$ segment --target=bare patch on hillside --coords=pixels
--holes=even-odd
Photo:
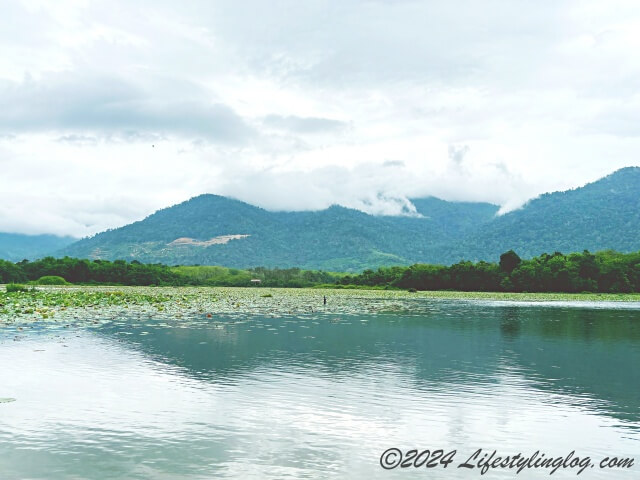
[[[231,235],[224,235],[215,237],[205,241],[202,241],[187,237],[182,237],[175,240],[169,243],[168,246],[180,246],[184,245],[195,246],[200,246],[207,247],[213,245],[227,244],[229,241],[241,239],[251,236],[247,234],[233,234]]]
[[[92,250],[90,254],[88,255],[89,259],[94,260],[103,259],[105,255],[105,253],[101,248],[97,247]]]

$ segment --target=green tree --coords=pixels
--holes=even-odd
[[[514,250],[510,250],[502,254],[501,253],[499,264],[501,271],[509,274],[521,263],[521,259]]]

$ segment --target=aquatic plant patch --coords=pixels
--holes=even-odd
[[[441,291],[435,292],[411,292],[396,290],[341,290],[312,288],[306,289],[218,287],[166,287],[41,286],[30,289],[0,292],[0,325],[18,322],[48,321],[57,322],[105,322],[125,316],[143,318],[178,318],[200,316],[211,318],[217,315],[235,314],[252,315],[295,315],[321,313],[346,315],[368,313],[410,312],[413,316],[429,310],[432,301],[443,300],[481,301],[550,304],[566,302],[614,302],[622,306],[640,306],[640,294],[534,294],[512,293],[460,292]]]

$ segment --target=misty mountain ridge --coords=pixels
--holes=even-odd
[[[582,187],[561,192],[547,193],[529,201],[519,209],[498,216],[500,206],[482,202],[451,202],[432,197],[409,199],[415,210],[400,216],[378,216],[338,205],[317,211],[271,211],[237,200],[213,194],[203,194],[181,203],[158,211],[142,220],[77,241],[73,238],[41,235],[0,234],[0,258],[16,261],[26,258],[33,259],[49,254],[96,259],[120,259],[171,264],[214,264],[240,268],[259,266],[288,267],[357,271],[384,265],[405,265],[418,262],[449,264],[465,259],[495,261],[505,250],[514,249],[523,257],[532,257],[545,252],[614,249],[625,252],[640,250],[640,167],[627,167]]]
[[[79,257],[134,260],[172,264],[214,264],[240,268],[257,266],[310,268],[330,270],[359,270],[385,265],[404,265],[418,262],[445,264],[455,263],[462,259],[495,261],[505,250],[514,249],[523,257],[531,257],[545,252],[614,249],[622,251],[640,250],[640,167],[628,167],[582,187],[562,192],[547,193],[529,201],[519,209],[498,216],[499,206],[480,202],[451,202],[432,197],[410,199],[419,215],[393,216],[376,216],[342,206],[332,206],[324,210],[291,212],[271,211],[236,200],[208,193],[158,211],[143,220],[84,239],[58,250],[57,254]]]
[[[42,257],[58,250],[77,241],[77,238],[69,236],[59,236],[46,234],[42,235],[31,235],[15,233],[0,233],[0,259],[8,260],[16,262],[25,259],[34,259]]]

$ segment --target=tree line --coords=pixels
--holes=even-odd
[[[259,267],[248,270],[227,269],[223,267],[171,266],[160,264],[145,264],[135,261],[87,260],[67,257],[59,258],[48,257],[35,261],[24,260],[16,263],[0,260],[0,283],[22,283],[31,282],[52,283],[52,277],[61,277],[61,281],[80,284],[157,285],[163,286],[208,285],[291,287],[306,287],[320,285],[355,286],[431,290],[518,292],[587,292],[620,293],[640,292],[640,252],[626,254],[610,250],[593,253],[587,251],[565,255],[559,252],[545,254],[529,259],[521,259],[514,250],[501,254],[499,263],[462,261],[449,266],[426,264],[417,264],[407,267],[394,266],[366,270],[357,275],[344,275],[328,272],[303,270],[296,268],[283,269]]]
[[[143,264],[137,261],[127,262],[123,260],[108,261],[104,260],[89,260],[66,257],[62,258],[48,257],[35,261],[24,260],[16,263],[0,260],[0,282],[5,283],[21,283],[38,280],[43,277],[57,276],[63,278],[66,282],[82,284],[113,284],[146,286],[151,285],[185,285],[189,283],[186,278],[172,271],[170,267],[160,264]]]
[[[283,269],[259,267],[247,270],[243,270],[214,266],[169,266],[162,264],[144,264],[135,260],[130,262],[122,260],[90,260],[67,257],[61,258],[48,257],[35,261],[24,260],[16,263],[0,260],[0,283],[24,283],[33,282],[41,284],[55,284],[57,278],[61,284],[67,283],[80,284],[106,284],[144,286],[154,285],[163,286],[255,286],[278,287],[308,287],[320,284],[334,283],[340,275],[328,272],[303,270],[298,268]]]
[[[344,285],[383,286],[422,290],[492,291],[501,292],[565,292],[569,293],[586,292],[617,293],[640,292],[640,252],[626,254],[609,250],[593,254],[586,250],[581,253],[563,254],[559,252],[545,254],[529,259],[521,259],[514,250],[501,254],[499,263],[461,261],[450,266],[423,264],[416,264],[409,267],[384,267],[377,270],[365,270],[362,274],[342,277],[337,283]]]

